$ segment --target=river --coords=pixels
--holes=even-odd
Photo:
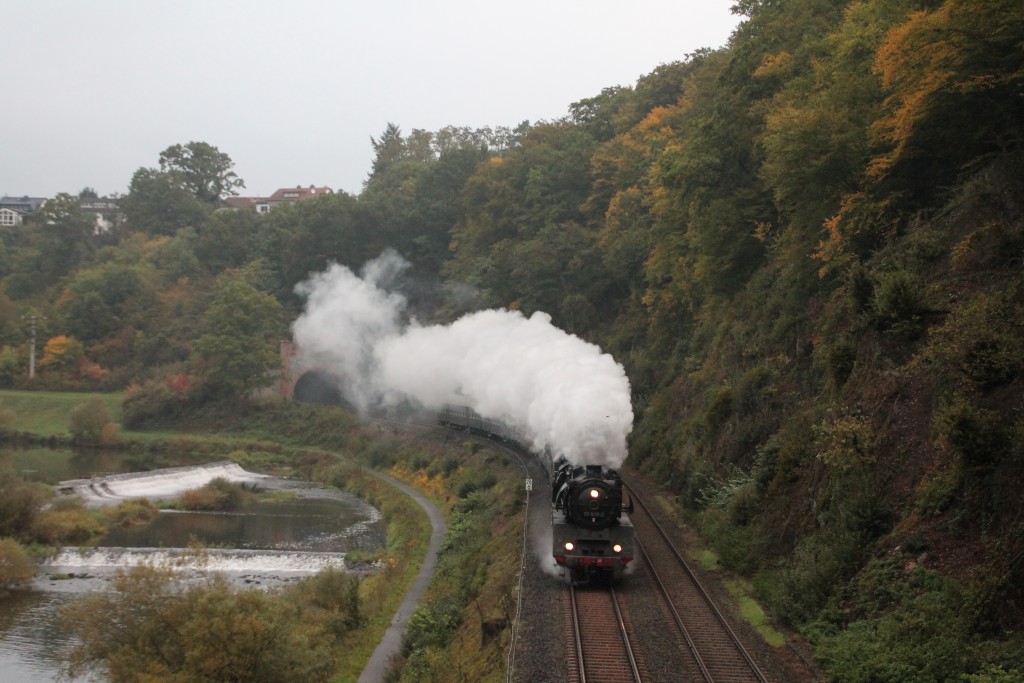
[[[25,477],[67,489],[73,488],[92,504],[98,505],[129,497],[168,498],[217,476],[248,483],[260,490],[286,491],[292,494],[281,500],[257,501],[231,512],[161,512],[151,524],[113,530],[93,550],[66,549],[42,567],[32,587],[18,590],[0,600],[0,677],[6,683],[24,683],[57,680],[62,651],[70,645],[55,620],[60,607],[87,591],[105,590],[118,571],[134,563],[172,561],[184,574],[217,570],[240,585],[269,588],[306,577],[327,566],[346,568],[345,555],[353,551],[372,552],[384,546],[386,529],[377,510],[347,493],[321,488],[309,482],[278,479],[250,472],[228,462],[134,474],[128,471],[133,466],[115,454],[80,456],[66,451],[45,449],[17,450],[0,449],[0,466],[7,465]]]

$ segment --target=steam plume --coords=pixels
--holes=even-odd
[[[622,366],[598,347],[554,327],[548,314],[539,312],[527,317],[516,311],[486,310],[466,315],[448,326],[424,326],[403,320],[405,298],[387,290],[389,279],[400,273],[407,264],[393,251],[364,266],[361,278],[337,264],[299,286],[298,291],[308,297],[305,310],[292,327],[304,363],[332,370],[342,377],[342,392],[357,406],[365,408],[381,400],[389,404],[409,397],[431,409],[449,403],[467,405],[482,415],[520,427],[533,449],[549,448],[574,462],[620,466],[626,455],[626,440],[633,423],[629,384]]]

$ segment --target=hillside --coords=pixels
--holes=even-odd
[[[326,196],[256,215],[192,193],[175,171],[138,169],[124,202],[122,230],[95,235],[68,194],[46,203],[36,220],[4,234],[0,274],[0,386],[25,387],[28,316],[39,320],[41,368],[32,388],[131,389],[123,411],[128,425],[155,423],[209,401],[244,401],[277,363],[277,346],[304,303],[294,287],[333,261],[355,270],[390,247],[412,264],[397,288],[419,321],[449,322],[467,311],[496,307],[549,313],[557,326],[598,344],[626,367],[636,419],[627,463],[676,491],[678,504],[731,568],[748,576],[773,614],[808,637],[828,674],[840,681],[1014,680],[1024,666],[1020,585],[1024,585],[1024,528],[1020,518],[1024,369],[1024,6],[1017,0],[741,0],[735,10],[745,17],[727,45],[657,66],[632,87],[615,87],[573,104],[563,119],[495,128],[403,132],[391,123],[374,143],[376,158],[362,194]]]

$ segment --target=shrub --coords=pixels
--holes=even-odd
[[[989,664],[976,673],[963,675],[960,679],[966,683],[1017,683],[1024,679],[1024,671],[1015,668],[1008,670],[1000,666]]]
[[[764,365],[757,365],[744,373],[738,382],[734,400],[737,412],[742,415],[748,415],[756,412],[764,407],[764,399],[770,392],[770,385],[772,378],[772,371]]]
[[[722,564],[740,572],[754,572],[758,563],[763,557],[758,548],[758,530],[756,526],[735,522],[735,510],[708,509],[702,514],[700,528],[703,536],[709,539]]]
[[[317,619],[307,619],[300,602],[288,596],[268,591],[235,589],[217,577],[181,590],[171,569],[138,566],[117,577],[114,590],[91,593],[63,609],[61,621],[76,638],[66,669],[70,677],[92,672],[105,674],[102,678],[116,681],[141,680],[185,681],[241,680],[262,681],[328,680],[336,663],[332,651],[334,644],[320,628]]]
[[[142,385],[133,385],[128,388],[122,401],[123,424],[130,428],[134,428],[171,419],[181,415],[194,406],[202,394],[202,384],[184,375],[176,375],[163,381],[151,380]]]
[[[458,498],[463,499],[469,497],[472,493],[489,489],[496,485],[497,481],[497,477],[492,473],[484,474],[479,480],[465,482],[458,488]]]
[[[970,471],[987,471],[998,465],[1009,452],[1012,442],[1010,430],[1004,426],[1005,420],[1001,414],[995,411],[976,408],[962,397],[956,397],[940,405],[935,414],[933,426],[939,439],[961,455],[965,467]]]
[[[14,387],[18,379],[22,376],[23,370],[20,354],[14,347],[5,346],[0,348],[0,386],[7,388]]]
[[[952,367],[963,377],[982,388],[990,388],[1009,383],[1020,375],[1024,364],[1024,308],[1017,301],[1017,297],[1013,291],[992,293],[981,292],[951,312],[944,325],[931,334],[927,355],[941,368]]]
[[[339,637],[361,625],[364,619],[361,613],[359,592],[360,578],[336,569],[325,569],[309,579],[299,583],[289,590],[289,594],[294,596],[304,608],[306,623],[317,623],[334,636]]]
[[[18,542],[11,538],[0,538],[0,586],[6,587],[30,582],[36,573],[36,566],[30,556]]]
[[[861,563],[864,550],[860,535],[843,528],[831,528],[803,537],[792,555],[775,571],[766,573],[761,579],[771,586],[768,591],[769,602],[782,619],[789,624],[806,624],[816,616],[839,586],[855,574]]]
[[[131,525],[148,523],[157,515],[157,508],[148,499],[140,498],[123,501],[116,506],[104,509],[103,514],[113,524],[126,527]]]
[[[924,514],[939,514],[950,508],[957,499],[956,495],[962,482],[962,478],[958,470],[954,468],[941,469],[922,478],[917,488],[916,495],[916,509]]]
[[[8,468],[0,468],[0,536],[8,536],[27,539],[35,516],[44,503],[44,495],[33,485],[23,480]]]
[[[232,510],[239,507],[243,499],[243,487],[239,484],[232,483],[219,476],[200,488],[188,490],[182,493],[179,499],[179,506],[184,509],[195,511],[203,510],[214,511]]]
[[[818,459],[839,472],[862,467],[875,461],[872,451],[873,432],[871,425],[867,418],[855,416],[843,416],[819,423],[813,427],[814,443]]]
[[[967,642],[962,615],[963,597],[957,586],[924,569],[905,572],[898,560],[874,560],[866,566],[855,582],[854,599],[845,611],[849,624],[838,623],[821,639],[816,653],[834,681],[929,681],[950,680],[970,666],[970,648],[965,646]]]
[[[712,391],[708,400],[705,412],[705,422],[710,435],[718,433],[732,414],[733,408],[734,393],[732,387],[723,384]]]
[[[822,367],[831,385],[838,388],[844,385],[852,373],[857,357],[857,345],[849,336],[840,336],[815,348],[815,358],[816,364]]]
[[[54,506],[40,513],[34,521],[33,530],[36,537],[40,542],[51,545],[83,545],[103,535],[106,531],[104,525],[89,511],[81,507],[80,502],[64,505]]]
[[[69,431],[75,441],[80,443],[95,444],[102,443],[105,435],[109,436],[110,432],[108,425],[113,423],[111,416],[106,404],[101,398],[94,396],[85,403],[77,406],[71,410],[69,417]]]
[[[919,278],[902,269],[880,275],[872,298],[872,313],[876,327],[897,337],[910,340],[917,339],[924,327],[923,316],[929,309],[923,283]]]

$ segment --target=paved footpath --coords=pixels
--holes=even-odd
[[[436,567],[438,553],[446,533],[445,521],[439,510],[428,501],[426,497],[411,487],[392,477],[372,469],[363,469],[368,473],[398,488],[414,499],[426,512],[430,520],[432,530],[427,552],[420,570],[382,638],[358,679],[358,683],[378,683],[383,680],[391,659],[400,652],[402,638],[410,617],[422,599]]]

